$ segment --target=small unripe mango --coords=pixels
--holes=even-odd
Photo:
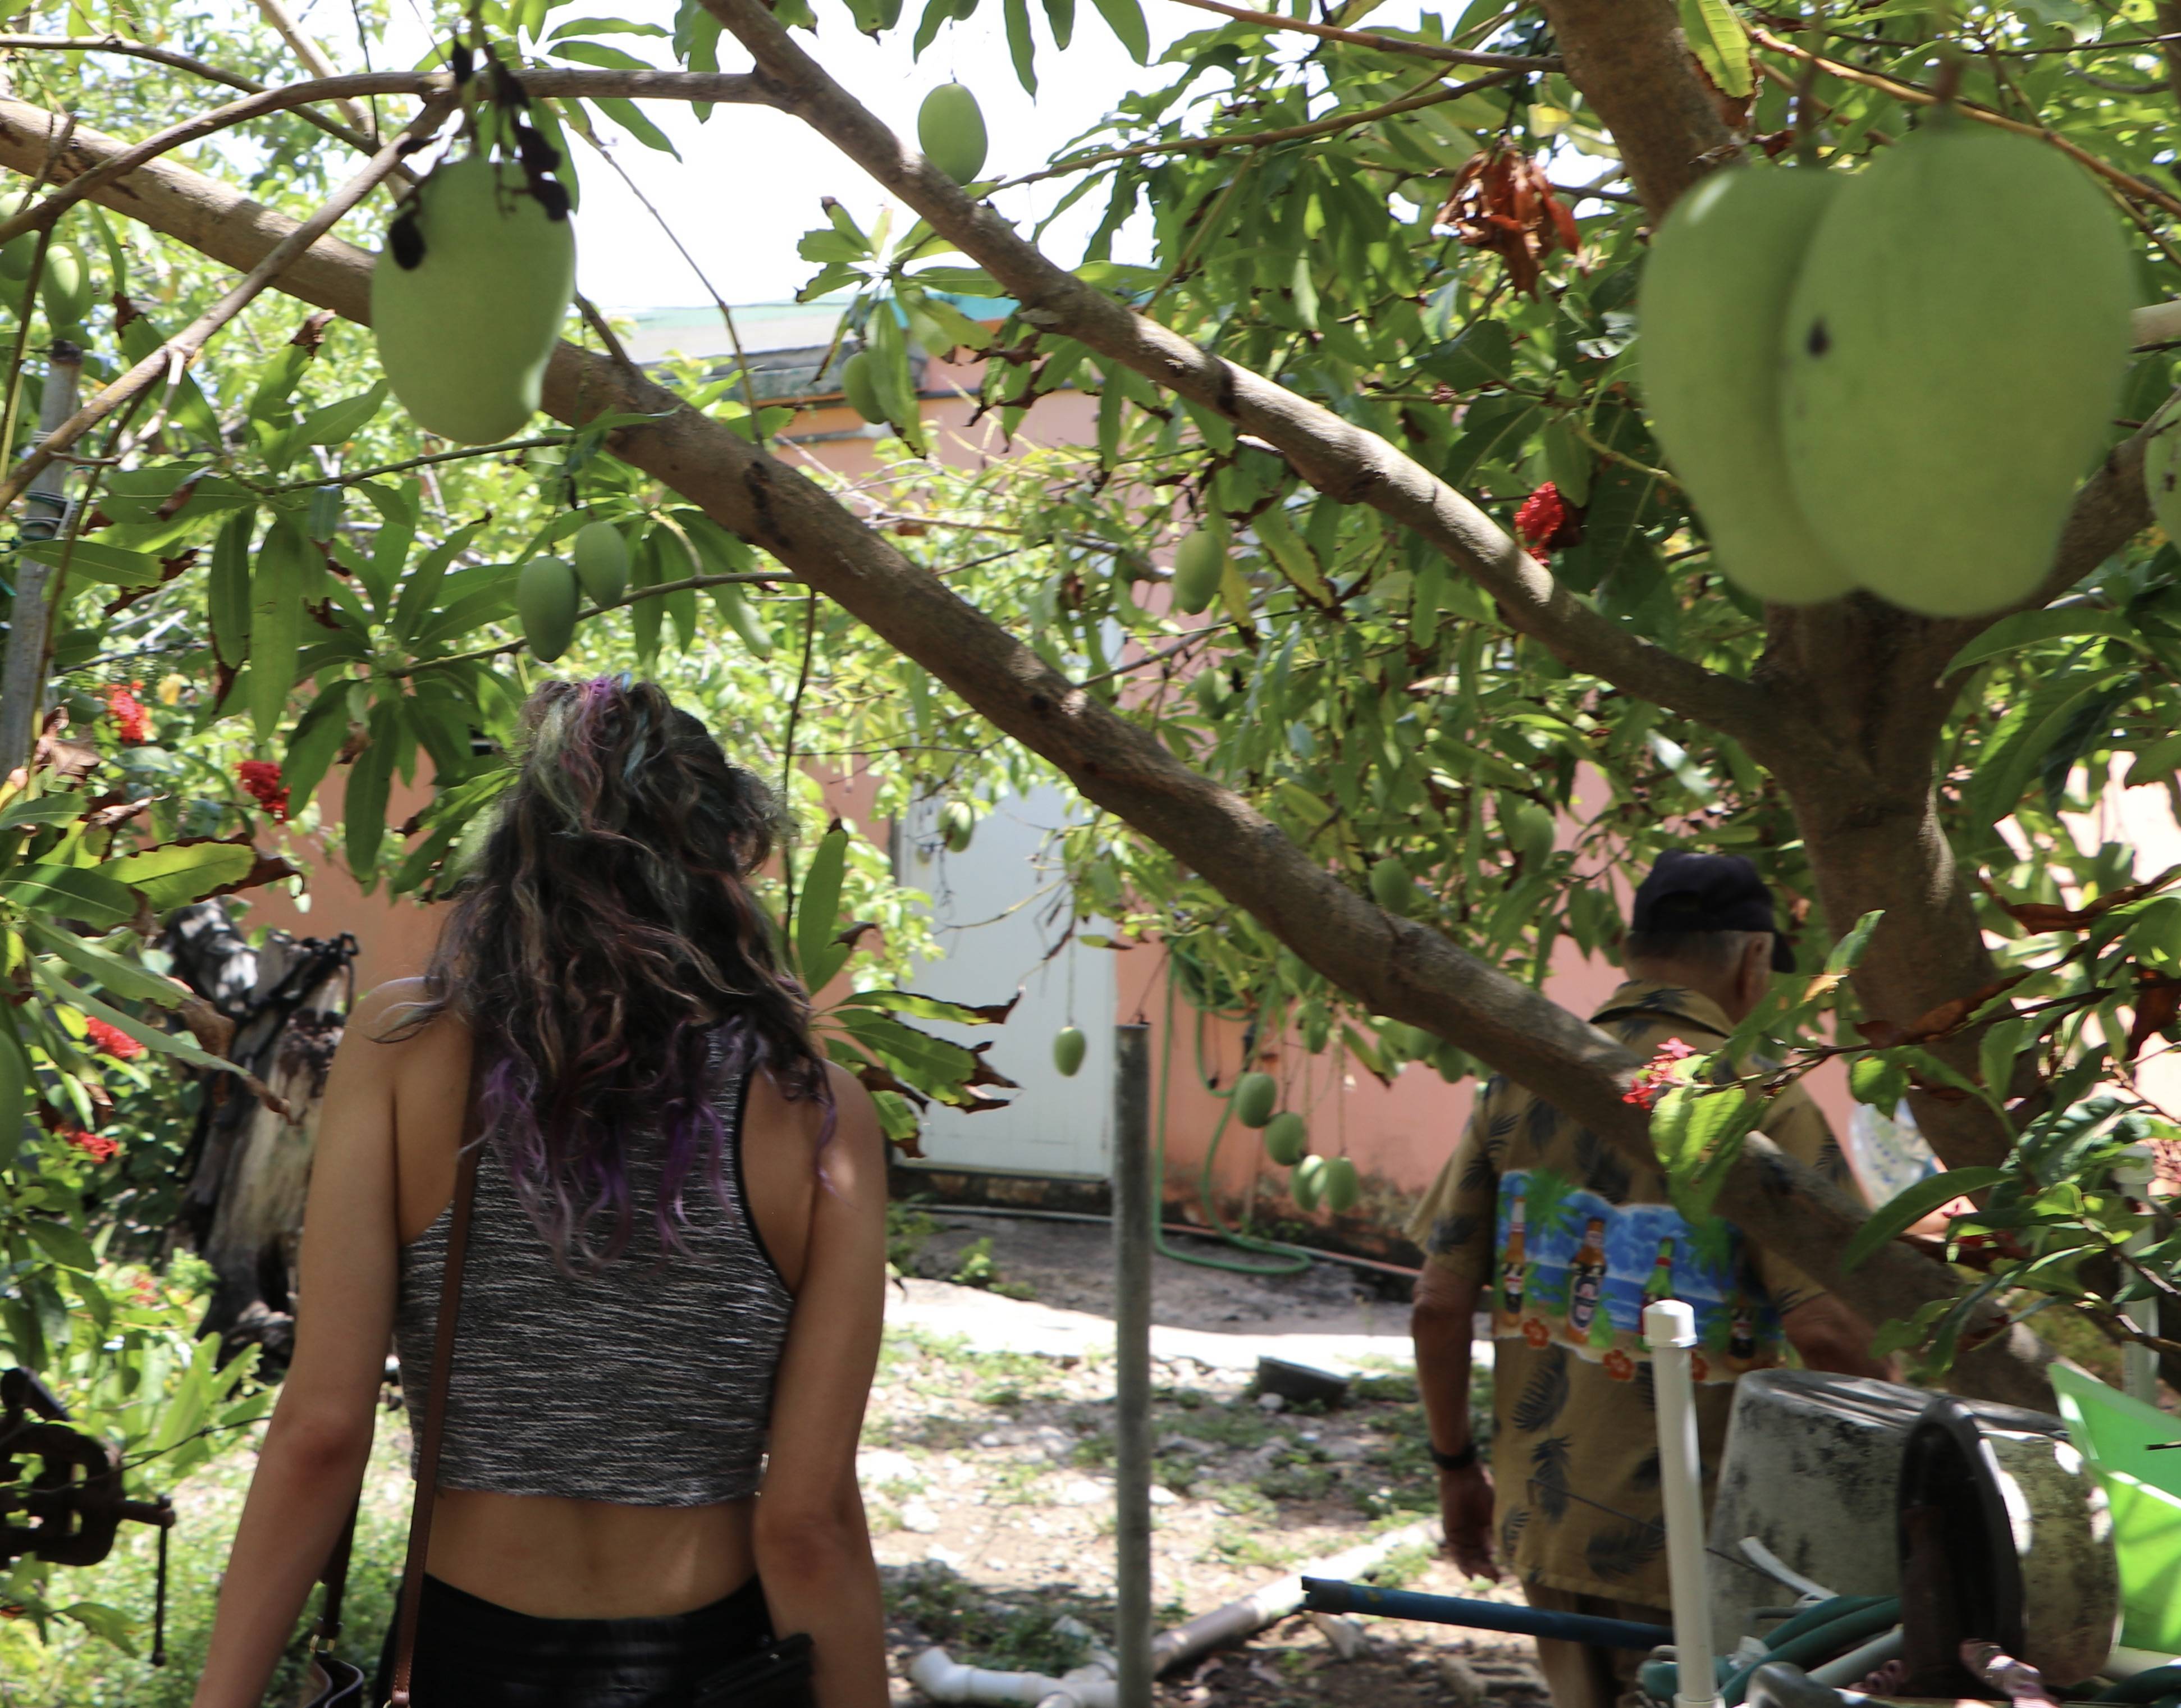
[[[948,851],[958,854],[965,852],[971,843],[975,828],[975,818],[970,808],[964,802],[950,801],[941,809],[938,822],[940,834]]]
[[[1229,561],[1224,540],[1214,530],[1199,529],[1184,537],[1174,550],[1173,594],[1174,608],[1187,615],[1199,615],[1208,608],[1217,593]]]
[[[1322,1185],[1322,1199],[1326,1207],[1337,1213],[1343,1213],[1354,1208],[1360,1197],[1360,1178],[1354,1162],[1344,1156],[1328,1159]]]
[[[1403,860],[1398,855],[1389,855],[1374,863],[1369,873],[1369,885],[1373,898],[1383,909],[1405,918],[1411,912],[1416,898],[1414,882]]]
[[[1272,1120],[1278,1102],[1278,1084],[1270,1075],[1256,1070],[1240,1075],[1233,1095],[1233,1105],[1236,1119],[1245,1127],[1262,1130]]]
[[[580,592],[575,570],[565,560],[543,556],[524,565],[517,579],[516,597],[517,615],[529,649],[541,662],[552,663],[566,652],[574,636]]]
[[[1308,1136],[1303,1116],[1293,1111],[1283,1111],[1274,1116],[1263,1130],[1263,1142],[1267,1153],[1274,1163],[1284,1167],[1295,1167],[1307,1152]]]
[[[1073,1077],[1079,1072],[1085,1061],[1087,1049],[1087,1040],[1084,1032],[1074,1025],[1064,1026],[1056,1036],[1053,1043],[1053,1060],[1057,1071],[1064,1077]]]
[[[585,592],[600,606],[613,605],[626,593],[630,566],[630,556],[625,538],[611,523],[595,519],[577,529],[571,544],[573,567]]]
[[[1312,1153],[1305,1157],[1295,1165],[1289,1181],[1290,1195],[1296,1206],[1306,1213],[1316,1210],[1321,1200],[1326,1180],[1328,1159]]]
[[[866,423],[884,426],[886,419],[871,371],[872,358],[868,351],[859,351],[848,357],[841,368],[841,380],[845,401]]]

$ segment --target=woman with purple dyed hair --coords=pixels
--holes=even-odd
[[[878,1584],[854,1473],[854,1455],[879,1346],[884,1280],[885,1146],[868,1095],[813,1047],[808,996],[780,967],[770,921],[747,886],[773,848],[776,814],[766,789],[653,684],[606,679],[542,687],[526,706],[527,755],[461,886],[429,973],[379,988],[357,1004],[328,1083],[301,1249],[296,1345],[235,1543],[196,1708],[255,1708],[362,1484],[389,1340],[397,1344],[420,1436],[467,1106],[480,1140],[413,1660],[415,1708],[687,1708],[792,1633],[811,1638],[817,1708],[881,1708],[887,1700]],[[392,1641],[373,1702],[392,1689]]]

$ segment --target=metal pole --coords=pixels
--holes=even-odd
[[[1642,1323],[1654,1363],[1664,1514],[1678,1679],[1675,1708],[1718,1708],[1718,1691],[1714,1674],[1712,1627],[1704,1564],[1699,1443],[1690,1356],[1697,1340],[1692,1307],[1678,1300],[1661,1300],[1645,1308]]]
[[[1116,1267],[1115,1351],[1116,1452],[1116,1641],[1118,1670],[1117,1708],[1151,1708],[1151,1663],[1150,1338],[1153,1230],[1158,1184],[1151,1176],[1149,1027],[1140,1024],[1116,1027],[1112,1181]]]
[[[0,659],[0,782],[18,767],[28,765],[45,688],[45,653],[54,571],[47,565],[34,563],[19,553],[13,562],[14,592],[4,654]],[[77,410],[83,353],[75,345],[57,339],[51,345],[35,445],[68,421]],[[61,533],[69,508],[63,490],[73,465],[58,459],[36,475],[25,492],[25,511],[19,529],[19,543],[50,540]]]

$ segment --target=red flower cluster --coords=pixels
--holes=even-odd
[[[1569,507],[1553,482],[1544,482],[1524,500],[1516,513],[1515,530],[1527,544],[1531,555],[1541,562],[1547,561],[1546,546],[1566,525],[1570,518]]]
[[[140,679],[124,688],[118,685],[108,689],[105,701],[108,711],[115,721],[119,738],[124,743],[140,744],[147,742],[151,735],[147,709],[135,696],[143,685]]]
[[[102,1164],[112,1159],[118,1152],[119,1147],[117,1141],[79,1129],[64,1131],[62,1136],[70,1146],[91,1158],[95,1163]]]
[[[146,1048],[141,1042],[108,1023],[92,1016],[87,1020],[86,1028],[89,1042],[94,1049],[118,1059],[127,1060],[142,1055]]]
[[[277,762],[254,760],[240,762],[236,774],[241,787],[278,821],[286,821],[290,792],[282,780],[281,768]]]
[[[1653,1059],[1637,1073],[1633,1084],[1621,1097],[1624,1103],[1648,1109],[1653,1108],[1665,1093],[1680,1081],[1673,1065],[1698,1053],[1689,1046],[1679,1039],[1670,1038],[1662,1042]]]

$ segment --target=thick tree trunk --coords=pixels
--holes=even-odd
[[[1640,1166],[1654,1166],[1646,1116],[1621,1095],[1637,1062],[1606,1036],[1426,928],[1385,915],[1313,862],[1239,796],[1184,767],[1152,738],[1070,683],[809,481],[627,368],[564,344],[548,372],[546,408],[570,423],[616,411],[651,419],[612,435],[614,451],[688,498],[723,525],[758,543],[941,680],[995,725],[1059,766],[1080,791],[1192,865],[1318,970],[1381,1013],[1430,1028],[1552,1100]],[[1759,1139],[1731,1173],[1719,1206],[1752,1236],[1836,1285],[1873,1321],[1905,1315],[1955,1289],[1946,1270],[1898,1245],[1884,1249],[1848,1276],[1839,1274],[1837,1252],[1863,1217],[1859,1207]],[[95,193],[97,199],[234,266],[252,265],[294,222],[184,168],[163,160]],[[330,238],[298,258],[279,287],[360,321],[368,321],[368,257]],[[2033,1348],[2018,1335],[1963,1363],[1963,1385],[1994,1398],[2050,1404]],[[47,114],[19,102],[0,101],[0,165],[34,173],[48,159]],[[1739,705],[1753,689],[1658,654],[1673,683]],[[55,177],[71,176],[121,146],[79,126]],[[1270,395],[1255,417],[1278,424],[1288,395],[1245,375]],[[1321,453],[1356,460],[1372,451],[1342,439]],[[1351,483],[1367,493],[1378,484],[1358,469]]]

